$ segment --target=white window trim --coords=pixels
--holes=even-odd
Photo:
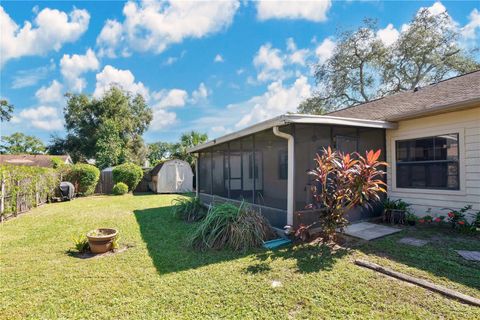
[[[462,127],[445,127],[443,128],[439,128],[423,130],[417,130],[414,132],[392,135],[391,146],[392,153],[391,154],[392,182],[391,184],[393,192],[410,193],[441,194],[448,195],[466,195],[465,176],[465,129]],[[444,134],[454,134],[458,134],[459,140],[459,190],[426,189],[418,188],[401,188],[397,187],[396,170],[397,163],[396,162],[396,142],[399,140],[416,139],[426,137],[436,136]]]

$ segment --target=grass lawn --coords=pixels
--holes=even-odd
[[[396,318],[431,319],[445,318],[480,319],[480,308],[465,305],[424,289],[398,281],[354,265],[352,261],[358,257],[406,272],[476,297],[480,297],[480,264],[464,261],[452,250],[459,249],[480,250],[480,238],[454,235],[447,230],[443,231],[420,228],[415,232],[410,229],[396,235],[368,243],[358,243],[349,250],[339,250],[335,252],[319,245],[306,245],[274,251],[256,250],[248,253],[218,252],[195,252],[187,246],[185,241],[194,226],[174,219],[170,211],[170,203],[174,196],[158,195],[128,195],[118,197],[102,196],[79,199],[69,202],[47,205],[2,224],[0,228],[0,317],[6,319],[46,319],[64,318],[84,319],[131,318],[135,319],[216,318],[246,318],[299,319],[342,318],[392,319]],[[127,251],[102,258],[80,259],[67,253],[72,246],[71,236],[103,225],[120,229],[121,243],[133,245]],[[434,241],[422,248],[416,248],[395,243],[406,234]]]

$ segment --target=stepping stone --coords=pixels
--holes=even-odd
[[[456,250],[457,253],[465,259],[471,261],[473,261],[480,262],[480,251],[470,251],[460,250]]]
[[[399,232],[402,230],[400,229],[372,223],[364,222],[359,223],[355,223],[350,225],[345,228],[345,234],[354,237],[369,241],[375,239]]]
[[[404,237],[398,241],[398,243],[405,244],[418,247],[421,247],[425,245],[429,242],[428,240],[424,240],[415,238]]]

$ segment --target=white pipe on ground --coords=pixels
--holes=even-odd
[[[287,139],[288,147],[288,164],[287,185],[287,224],[293,226],[294,202],[294,142],[294,137],[291,135],[280,131],[278,126],[273,126],[273,133],[277,136],[282,138]]]

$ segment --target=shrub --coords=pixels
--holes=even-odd
[[[458,210],[450,209],[449,208],[450,212],[448,213],[448,217],[447,219],[450,224],[452,228],[462,228],[463,224],[464,226],[466,221],[465,219],[465,215],[472,207],[471,205],[467,205],[462,208]]]
[[[141,180],[143,176],[143,171],[141,167],[135,164],[131,163],[125,163],[115,167],[112,172],[113,176],[113,181],[116,183],[121,182],[125,183],[128,187],[129,191],[133,191]]]
[[[271,233],[270,225],[262,215],[243,203],[238,207],[230,203],[224,203],[210,207],[204,220],[201,221],[198,227],[193,233],[190,242],[193,247],[200,250],[211,249],[219,249],[228,248],[237,251],[244,251],[254,247],[262,246],[263,242]]]
[[[75,187],[75,191],[80,195],[87,196],[93,194],[99,179],[100,173],[99,169],[92,165],[79,163],[72,166],[67,174],[66,179],[72,183]]]
[[[113,187],[112,191],[114,195],[123,195],[127,193],[128,193],[128,187],[125,183],[121,182],[117,182]]]
[[[381,151],[368,151],[364,157],[357,153],[344,153],[337,151],[333,152],[329,146],[328,149],[324,149],[322,153],[315,155],[316,168],[308,173],[314,180],[314,185],[312,188],[314,203],[308,206],[311,208],[322,208],[323,210],[319,221],[315,223],[320,225],[323,231],[324,236],[326,241],[335,239],[337,228],[343,229],[347,225],[348,221],[345,217],[346,213],[355,206],[369,206],[372,201],[380,201],[380,193],[386,193],[385,184],[380,178],[386,173],[380,169],[388,164],[379,160]]]
[[[75,235],[72,239],[74,243],[75,249],[80,253],[84,253],[90,250],[88,240],[84,234],[81,234],[77,236],[75,238]]]
[[[0,215],[17,214],[17,213],[27,211],[39,204],[47,202],[54,194],[59,184],[59,174],[55,169],[30,166],[0,165],[0,175],[5,183],[4,188],[5,195],[4,200],[4,210]]]
[[[205,215],[205,210],[203,206],[199,197],[193,197],[195,198],[187,197],[178,197],[172,201],[173,206],[174,204],[173,213],[176,218],[189,222],[201,220]]]

